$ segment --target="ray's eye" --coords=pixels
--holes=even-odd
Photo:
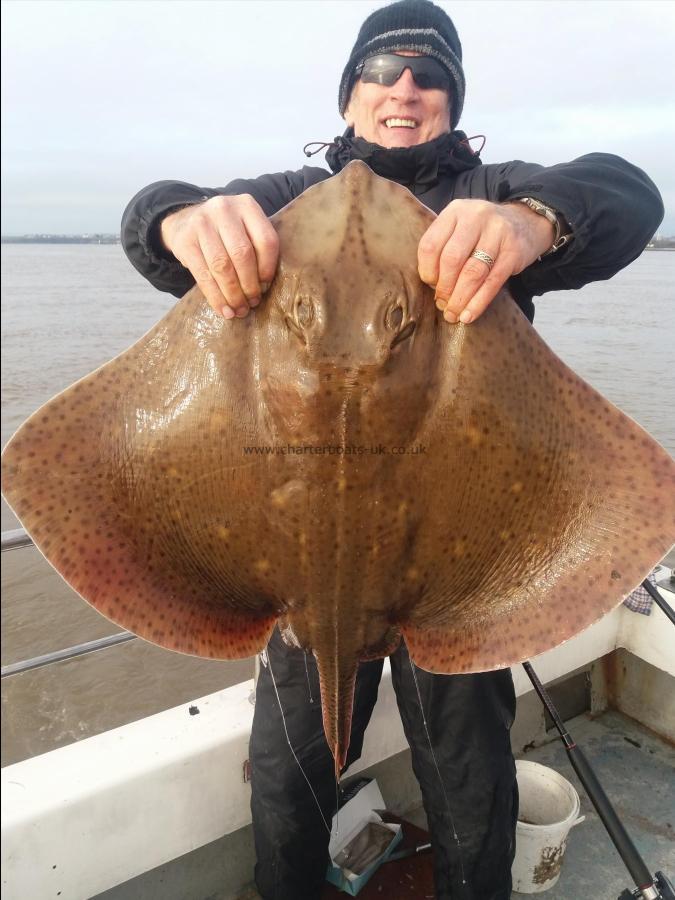
[[[387,308],[385,316],[385,325],[388,330],[394,332],[394,336],[391,342],[390,347],[392,348],[411,336],[415,328],[416,323],[409,320],[406,300],[399,298]]]
[[[409,321],[406,325],[394,338],[391,343],[390,347],[394,347],[396,345],[409,338],[413,333],[417,324],[413,321]]]
[[[386,313],[385,320],[386,327],[390,330],[397,332],[400,328],[403,317],[403,308],[397,304],[396,305],[390,306]]]
[[[299,326],[304,329],[310,326],[314,320],[315,314],[313,301],[306,296],[301,295],[296,298],[294,305],[294,317]]]
[[[298,294],[294,300],[291,313],[285,316],[285,321],[290,330],[304,342],[306,343],[306,331],[313,324],[315,317],[315,306],[313,300],[305,294]]]

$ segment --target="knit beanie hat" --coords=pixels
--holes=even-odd
[[[437,59],[448,72],[450,83],[451,105],[451,128],[456,128],[463,107],[465,92],[465,80],[462,65],[462,48],[457,32],[449,16],[430,0],[399,0],[374,11],[363,23],[341,79],[339,91],[339,110],[342,117],[348,104],[355,79],[355,68],[368,57],[382,53],[410,50]]]

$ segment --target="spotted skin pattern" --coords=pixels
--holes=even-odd
[[[417,273],[417,242],[435,216],[403,188],[354,161],[342,173],[310,189],[273,218],[281,244],[279,271],[261,307],[243,320],[224,321],[213,313],[196,287],[135,345],[43,406],[21,427],[4,451],[3,493],[45,557],[77,592],[110,620],[163,647],[204,657],[234,660],[263,649],[278,619],[286,639],[314,652],[319,665],[325,732],[339,770],[348,749],[355,673],[359,660],[389,654],[404,635],[416,665],[433,672],[466,673],[510,666],[568,640],[616,606],[647,574],[675,540],[675,463],[654,440],[565,366],[544,343],[504,291],[472,326],[446,324]]]

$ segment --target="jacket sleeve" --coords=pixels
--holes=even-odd
[[[178,181],[160,181],[147,186],[134,196],[124,211],[121,226],[121,243],[126,254],[133,266],[157,289],[181,298],[194,284],[193,277],[161,243],[159,229],[162,219],[169,213],[220,195],[251,194],[269,217],[305,190],[307,180],[320,180],[319,173],[325,178],[328,174],[323,170],[306,167],[301,171],[266,175],[253,179],[238,179],[221,188],[209,189]]]
[[[534,263],[509,282],[516,298],[537,296],[549,291],[580,288],[588,282],[608,279],[635,259],[643,250],[656,231],[663,217],[664,207],[657,187],[642,170],[614,155],[594,152],[567,163],[546,167],[517,161],[498,166],[485,166],[488,198],[499,202],[531,196],[556,209],[569,222],[574,238],[566,247]]]

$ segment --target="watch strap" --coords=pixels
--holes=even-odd
[[[553,208],[534,198],[529,197],[517,198],[517,201],[525,204],[534,212],[545,217],[554,226],[554,238],[551,247],[537,258],[540,260],[556,252],[570,242],[573,236],[571,231],[561,215]]]

